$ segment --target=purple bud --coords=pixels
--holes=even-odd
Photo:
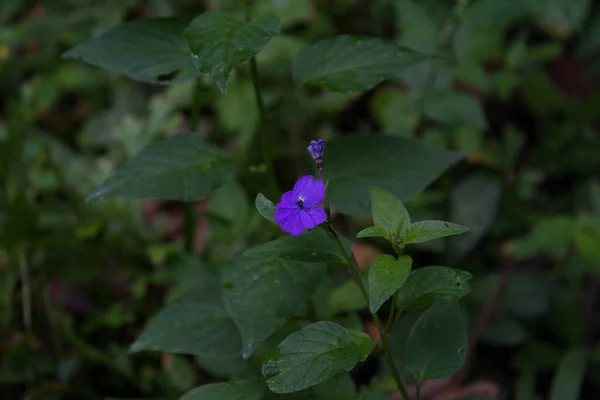
[[[307,149],[308,149],[308,151],[315,160],[320,159],[323,157],[324,145],[324,140],[322,139],[317,140],[319,141],[312,140],[309,145]]]

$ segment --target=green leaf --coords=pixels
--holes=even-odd
[[[393,235],[398,235],[399,238],[402,234],[402,232],[411,224],[409,213],[401,202],[401,201],[388,191],[380,188],[372,187],[370,189],[371,195],[372,213],[375,226],[380,227],[391,233]]]
[[[358,362],[365,359],[375,346],[375,342],[364,334],[359,334],[361,343],[357,343],[357,337],[341,326],[332,322],[322,321],[310,325],[288,336],[264,362],[262,371],[268,386],[274,393],[292,393],[316,385],[327,380],[336,375],[352,370]]]
[[[461,124],[471,126],[482,129],[485,129],[487,125],[484,112],[478,99],[473,94],[455,92],[450,90],[444,90],[426,94],[424,100],[424,113],[430,118],[443,123],[452,124]]]
[[[224,12],[213,11],[202,14],[194,19],[187,27],[184,32],[184,38],[192,52],[194,63],[200,73],[216,81],[222,93],[226,93],[228,80],[232,70],[239,64],[248,60],[260,52],[270,39],[280,31],[280,24],[277,17],[269,15],[260,17],[250,22],[241,22],[232,15]]]
[[[581,388],[585,375],[586,366],[589,358],[589,350],[576,348],[568,351],[562,359],[558,367],[552,383],[552,387],[550,396],[550,400],[576,400],[580,398],[580,394]]]
[[[412,266],[412,260],[409,256],[405,255],[398,258],[388,255],[381,255],[374,261],[369,270],[369,287],[370,309],[372,313],[375,313],[387,299],[393,295],[406,281],[409,276]]]
[[[385,238],[390,241],[394,240],[393,239],[392,235],[385,229],[381,227],[373,226],[371,226],[360,231],[356,236],[357,238],[374,237],[381,237]]]
[[[434,54],[437,50],[440,35],[441,25],[430,16],[426,6],[422,2],[411,0],[400,0],[395,1],[398,24],[401,32],[401,42],[405,45],[428,54]]]
[[[421,316],[413,327],[406,345],[406,368],[413,373],[419,385],[425,380],[439,379],[449,376],[459,370],[465,360],[468,342],[466,328],[457,302],[440,302],[435,304],[425,312]]]
[[[243,254],[248,257],[267,257],[274,258],[278,257],[293,260],[307,262],[335,262],[346,263],[346,257],[343,251],[340,250],[335,240],[330,237],[325,231],[319,229],[303,233],[301,236],[295,237],[290,235],[281,237],[275,240],[262,245],[247,249]],[[350,254],[351,250],[350,244],[342,235],[340,237],[346,250],[346,254]]]
[[[486,327],[486,328],[482,338],[485,342],[489,343],[498,347],[505,346],[516,346],[522,344],[526,337],[526,332],[523,326],[517,320],[506,317],[502,317],[492,320]]]
[[[369,187],[377,187],[387,190],[403,202],[421,191],[447,168],[461,157],[457,154],[426,147],[418,142],[402,138],[376,135],[352,135],[334,139],[326,144],[324,156],[324,171],[325,179],[330,181],[328,187],[328,195],[332,207],[343,213],[354,214],[371,212]]]
[[[323,278],[326,270],[324,264],[316,263],[304,263],[282,258],[270,257],[249,257],[239,256],[232,263],[225,267],[222,273],[221,283],[223,290],[223,297],[228,311],[241,333],[243,341],[243,355],[246,359],[252,354],[258,344],[265,340],[289,318],[300,310]]]
[[[231,180],[234,174],[234,166],[231,160],[219,149],[205,142],[199,134],[190,132],[173,135],[162,141],[150,145],[135,156],[123,167],[115,172],[104,184],[88,197],[88,201],[92,199],[116,196],[131,198],[156,198],[186,201],[193,201],[201,199]]]
[[[209,384],[192,390],[181,397],[180,400],[221,400],[225,399],[230,400],[260,400],[262,397],[265,390],[265,384],[260,380],[250,379],[249,379],[225,383],[219,383]]]
[[[412,243],[419,243],[431,240],[448,236],[460,234],[468,231],[468,228],[464,226],[452,223],[441,221],[421,221],[412,224],[406,231],[403,236],[402,241],[407,244]]]
[[[180,297],[172,301],[153,318],[130,348],[130,352],[138,352],[144,350],[151,350],[184,354],[229,356],[240,355],[242,348],[240,334],[236,326],[227,312],[222,301],[217,279],[213,279],[213,281],[188,291]]]
[[[66,52],[63,56],[67,58],[73,58],[113,71],[125,74],[135,80],[148,83],[161,84],[172,84],[183,83],[198,77],[199,75],[194,67],[191,54],[182,36],[185,26],[185,22],[170,18],[154,18],[144,20],[132,21],[116,27]]]
[[[259,193],[256,198],[255,203],[256,208],[259,214],[264,218],[272,222],[275,222],[274,216],[275,214],[275,207],[273,203],[269,200],[261,193]]]
[[[344,283],[331,292],[329,299],[329,305],[331,313],[334,315],[341,312],[354,311],[365,309],[369,306],[363,296],[360,288],[353,280],[349,279]]]
[[[350,93],[368,90],[382,81],[397,76],[408,66],[424,59],[424,56],[407,48],[377,38],[342,35],[336,37],[322,40],[302,50],[294,60],[293,71],[294,80],[299,83],[317,85],[334,92]]]
[[[437,301],[450,300],[457,300],[471,292],[471,281],[473,276],[467,271],[436,266],[432,266],[414,270],[405,283],[400,289],[398,293],[397,306],[402,310],[406,310],[427,307]]]
[[[356,385],[349,373],[337,375],[330,379],[320,384],[313,387],[313,394],[314,398],[322,400],[356,400],[357,393],[356,390]]]

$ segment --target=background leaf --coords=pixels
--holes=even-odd
[[[365,359],[376,344],[367,336],[362,333],[364,340],[370,341],[368,353],[366,347],[356,342],[356,338],[340,325],[326,321],[321,321],[310,325],[288,336],[266,360],[263,365],[263,373],[271,390],[276,393],[288,393],[298,391],[325,381],[333,376],[352,370],[358,362]]]
[[[118,196],[132,198],[156,198],[187,201],[192,201],[201,199],[232,179],[234,174],[234,166],[230,159],[219,149],[205,142],[199,133],[178,133],[147,147],[135,156],[123,167],[114,172],[112,176],[99,188],[89,196],[88,200],[101,197]]]
[[[369,270],[369,280],[368,278],[369,287],[370,309],[373,313],[377,311],[385,301],[395,293],[406,281],[410,273],[412,265],[412,259],[406,255],[401,256],[397,259],[389,255],[381,255],[373,262]]]
[[[182,36],[185,26],[185,22],[170,18],[154,18],[143,20],[128,22],[112,29],[66,52],[64,57],[77,59],[113,71],[122,73],[138,81],[157,84],[172,84],[183,83],[198,77],[198,73],[194,67],[190,51]]]
[[[458,154],[430,148],[415,141],[402,138],[370,135],[352,135],[335,139],[327,144],[324,156],[324,177],[329,181],[328,194],[332,207],[343,213],[353,214],[370,212],[369,187],[376,186],[387,190],[403,202],[422,190],[439,176],[443,171],[460,158]]]
[[[437,301],[450,300],[457,300],[471,292],[471,281],[473,277],[469,272],[445,267],[431,266],[418,269],[413,271],[405,283],[400,289],[398,294],[397,305],[401,310],[406,310],[426,307]]]
[[[258,344],[266,339],[290,317],[301,309],[324,276],[325,272],[325,265],[318,263],[304,263],[276,257],[258,258],[239,256],[223,270],[221,282],[223,290],[223,297],[227,309],[241,332],[243,341],[243,355],[246,359],[252,354]]]
[[[408,244],[411,243],[419,243],[443,237],[460,234],[468,231],[467,227],[460,225],[443,221],[420,221],[412,224],[406,231],[402,239],[404,243]]]
[[[454,302],[439,302],[423,313],[412,328],[406,347],[407,368],[413,373],[419,383],[425,380],[440,379],[448,376],[459,370],[465,360],[468,342],[466,330],[458,303]]]
[[[424,101],[424,112],[428,117],[440,122],[450,124],[458,124],[471,126],[482,129],[486,128],[487,124],[483,110],[477,98],[473,95],[466,93],[461,93],[447,90],[426,94]]]
[[[586,368],[589,357],[589,352],[585,349],[578,348],[569,350],[561,360],[553,380],[550,396],[550,400],[576,400],[580,398],[579,396],[585,375]]]
[[[294,80],[299,83],[317,85],[334,92],[350,93],[367,90],[384,80],[398,75],[405,68],[410,65],[422,60],[424,56],[411,50],[377,38],[342,35],[336,37],[322,40],[304,49],[299,53],[294,61],[293,70]]]
[[[193,55],[194,63],[200,73],[215,80],[222,93],[226,92],[230,74],[234,67],[259,53],[272,37],[280,32],[280,25],[277,17],[269,15],[260,17],[250,22],[241,22],[232,15],[224,12],[213,11],[204,13],[194,19],[185,30],[184,37]]]
[[[248,380],[243,380],[226,383],[219,383],[209,384],[192,390],[181,397],[180,400],[220,400],[224,399],[233,400],[260,400],[262,397],[265,390],[265,385],[261,380],[247,379]]]

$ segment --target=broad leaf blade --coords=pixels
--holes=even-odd
[[[371,339],[362,335],[358,344],[357,337],[341,326],[332,322],[322,321],[310,325],[288,336],[265,361],[262,370],[271,391],[278,393],[289,393],[301,390],[325,381],[336,375],[352,370],[361,360],[365,359],[376,344]]]
[[[448,376],[459,370],[465,360],[468,342],[467,332],[459,306],[456,302],[440,302],[435,304],[418,319],[412,329],[406,345],[406,357],[407,369],[413,373],[419,384],[425,380],[440,379]]]
[[[348,93],[367,90],[384,80],[398,75],[408,66],[423,60],[424,56],[411,50],[377,38],[341,35],[334,38],[324,39],[301,51],[297,56],[294,62],[293,69],[294,80],[299,83],[308,83],[321,86],[330,91]]]
[[[222,93],[226,92],[230,73],[237,65],[248,60],[260,52],[270,39],[280,31],[280,24],[277,17],[269,15],[260,17],[250,22],[244,22],[237,20],[232,14],[216,11],[203,13],[192,21],[185,30],[184,38],[192,52],[194,63],[200,73],[215,80]]]
[[[337,138],[326,144],[326,150],[324,154],[324,169],[325,179],[329,180],[328,194],[332,207],[343,213],[354,214],[370,212],[369,187],[375,186],[389,191],[401,201],[405,201],[422,190],[439,176],[443,171],[460,158],[458,154],[427,147],[418,142],[402,138],[376,135],[354,135]]]
[[[256,198],[255,203],[256,208],[259,214],[264,218],[272,222],[275,222],[274,216],[276,211],[273,203],[269,200],[261,193],[259,193]]]
[[[300,310],[323,278],[326,270],[324,264],[316,263],[303,263],[287,259],[272,257],[252,257],[238,256],[233,263],[224,268],[221,280],[223,295],[227,310],[235,322],[242,335],[243,343],[243,355],[246,359],[253,353],[257,345],[266,339],[290,317]]]
[[[374,261],[369,270],[369,286],[370,308],[371,312],[376,312],[386,300],[394,294],[406,281],[410,273],[412,265],[412,260],[409,256],[405,255],[398,258],[388,255],[381,255]]]
[[[217,280],[210,285],[204,285],[190,290],[178,298],[172,301],[151,320],[138,338],[130,347],[130,352],[138,352],[144,350],[151,350],[176,353],[213,356],[235,356],[241,354],[242,346],[240,334],[232,319],[228,314],[222,301]]]
[[[405,244],[414,243],[419,243],[444,237],[463,233],[468,231],[467,227],[457,224],[441,221],[420,221],[412,224],[406,231],[403,237],[403,241]]]
[[[410,217],[408,212],[400,200],[386,190],[380,188],[372,187],[370,190],[371,194],[372,214],[375,225],[384,229],[393,234],[400,236],[403,230],[410,226]]]
[[[261,380],[253,379],[245,379],[247,380],[233,381],[235,382],[209,384],[192,390],[181,397],[180,400],[221,400],[225,399],[230,400],[259,400],[261,399],[266,388],[264,384]]]
[[[581,387],[585,376],[585,372],[590,353],[584,349],[579,349],[575,348],[568,351],[562,359],[556,371],[552,385],[550,400],[576,400],[580,398]]]
[[[148,83],[161,84],[172,84],[183,83],[198,77],[199,75],[194,66],[191,53],[182,36],[185,26],[185,22],[170,18],[153,18],[144,20],[128,22],[112,29],[103,34],[75,47],[65,53],[64,57],[77,59],[109,70],[125,74],[135,80]]]
[[[472,275],[466,271],[444,267],[432,266],[414,270],[398,292],[397,306],[402,310],[414,309],[427,307],[437,301],[450,300],[457,300],[471,292],[471,285]]]
[[[232,161],[219,149],[205,142],[198,133],[178,133],[147,147],[135,156],[123,167],[115,172],[104,184],[88,197],[89,200],[101,197],[119,196],[130,198],[156,198],[186,201],[193,201],[201,199],[232,179],[234,174],[234,167]]]

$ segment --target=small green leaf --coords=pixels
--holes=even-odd
[[[192,57],[188,47],[182,37],[185,26],[185,22],[170,18],[153,18],[144,20],[128,22],[112,29],[66,52],[63,56],[67,58],[73,58],[113,71],[122,73],[138,81],[157,84],[174,84],[187,82],[199,76],[193,64]]]
[[[407,244],[412,243],[419,243],[423,242],[448,236],[460,234],[468,231],[468,228],[464,226],[452,223],[441,221],[421,221],[412,224],[406,231],[402,239],[403,243]]]
[[[585,349],[580,349],[576,348],[568,351],[562,359],[556,371],[552,385],[550,400],[576,400],[580,398],[580,394],[581,388],[585,375],[586,368],[589,357],[589,351]]]
[[[410,273],[412,265],[412,260],[409,256],[405,255],[398,258],[388,255],[381,255],[374,261],[369,270],[369,286],[370,308],[371,312],[375,313],[387,299],[393,295],[406,281]]]
[[[432,306],[417,320],[410,333],[406,346],[406,368],[413,373],[419,385],[425,380],[440,379],[451,375],[460,369],[466,357],[468,339],[465,325],[457,302],[439,302]]]
[[[304,84],[308,83],[321,86],[330,91],[349,93],[368,90],[382,81],[397,76],[408,66],[423,60],[425,56],[410,49],[398,46],[394,43],[371,37],[358,37],[341,35],[336,37],[322,40],[302,50],[296,57],[293,67],[293,75],[296,82]]]
[[[431,93],[426,95],[424,101],[425,106],[424,113],[430,118],[443,123],[452,124],[461,124],[471,126],[482,129],[486,128],[487,125],[484,112],[478,99],[473,95],[465,93],[460,93],[449,90],[444,90]]]
[[[385,238],[390,241],[394,240],[393,239],[392,235],[385,229],[381,227],[373,226],[371,226],[360,231],[356,236],[357,238],[374,237],[381,237]]]
[[[179,400],[221,400],[225,399],[230,400],[260,400],[262,397],[265,390],[265,384],[260,380],[252,379],[243,380],[225,383],[216,383],[210,384],[194,389],[182,396]]]
[[[201,199],[231,180],[234,175],[234,167],[232,161],[219,149],[205,142],[199,134],[190,132],[173,135],[162,141],[152,144],[144,149],[130,160],[125,166],[115,172],[104,184],[88,197],[88,201],[92,199],[113,196],[117,196],[140,199],[145,198],[156,198],[186,201],[193,201]]]
[[[276,257],[251,257],[239,256],[222,270],[221,285],[223,289],[223,297],[227,309],[241,333],[243,341],[243,358],[248,358],[259,344],[266,339],[290,317],[299,311],[324,277],[326,270],[325,265],[320,263],[304,263]]]
[[[335,262],[346,263],[346,257],[344,252],[340,250],[335,240],[330,237],[325,231],[319,229],[308,232],[296,237],[290,235],[281,237],[271,242],[248,249],[244,252],[244,256],[251,257],[277,257],[299,261],[308,262]],[[340,237],[346,250],[346,254],[350,254],[351,250],[350,244],[342,235]]]
[[[223,303],[217,281],[213,278],[212,284],[206,284],[188,291],[180,297],[172,301],[153,318],[130,348],[130,352],[138,352],[144,350],[150,350],[185,354],[227,356],[235,356],[241,353],[241,340],[239,332],[231,318],[228,314]]]
[[[325,179],[329,180],[328,191],[329,200],[333,208],[340,212],[350,214],[369,213],[371,209],[369,187],[377,187],[387,190],[403,202],[418,193],[439,176],[443,171],[460,158],[457,154],[427,147],[418,142],[402,138],[377,135],[366,135],[358,134],[337,138],[327,143],[324,155],[324,171]]]
[[[256,198],[255,203],[256,208],[259,214],[264,218],[272,222],[275,222],[274,216],[275,214],[275,207],[273,203],[269,200],[261,193],[259,193]]]
[[[400,289],[398,293],[397,305],[400,309],[405,310],[427,307],[437,301],[450,300],[457,300],[471,292],[471,285],[472,275],[466,271],[444,267],[432,266],[414,270],[405,283]]]
[[[270,39],[280,31],[280,24],[277,17],[269,15],[260,17],[250,22],[241,22],[232,15],[224,12],[213,11],[202,14],[194,19],[186,28],[183,35],[191,50],[194,63],[200,73],[215,80],[222,93],[226,92],[230,73],[237,65],[248,60],[260,52]]]
[[[409,214],[401,201],[388,191],[380,188],[370,187],[373,219],[376,226],[380,227],[391,233],[392,235],[396,234],[400,237],[405,229],[409,227],[411,223]]]
[[[364,334],[358,335],[351,333],[341,326],[332,322],[323,321],[309,325],[287,337],[269,357],[264,362],[262,371],[268,386],[274,393],[292,393],[316,385],[329,379],[336,375],[352,370],[360,361],[365,359],[375,346],[375,342]]]

